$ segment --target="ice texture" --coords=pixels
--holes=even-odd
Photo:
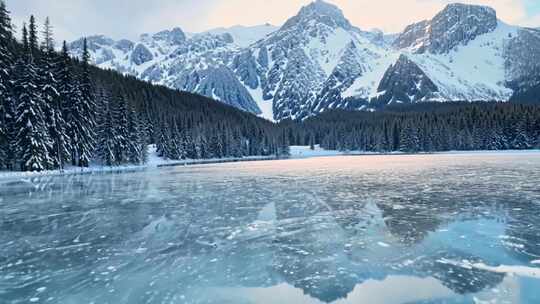
[[[50,176],[0,181],[0,303],[212,303],[539,303],[540,211],[540,152],[521,153],[468,153],[427,155],[345,156],[155,169],[119,174]]]

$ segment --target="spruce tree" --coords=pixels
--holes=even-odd
[[[0,169],[5,168],[9,168],[11,149],[10,145],[13,129],[13,114],[14,110],[13,101],[11,93],[12,87],[12,79],[10,71],[12,64],[12,57],[13,55],[9,47],[12,43],[12,29],[11,20],[4,1],[0,0]]]
[[[68,110],[67,123],[70,129],[70,136],[72,140],[72,149],[71,156],[73,164],[80,167],[88,167],[94,150],[95,142],[95,136],[94,132],[95,124],[95,109],[94,98],[92,93],[90,73],[88,48],[86,39],[84,39],[83,55],[81,65],[81,74],[78,81],[74,81],[71,99],[71,103]]]
[[[526,126],[526,122],[522,120],[516,123],[514,128],[515,132],[514,133],[515,135],[512,141],[511,146],[513,149],[528,149],[532,146],[529,139]]]
[[[145,114],[141,112],[142,113],[136,114],[134,115],[138,115],[136,120],[137,124],[137,128],[139,132],[138,138],[139,154],[139,158],[138,160],[140,164],[144,164],[148,162],[149,155],[148,146],[148,136],[146,126],[147,123],[144,118]]]
[[[15,66],[15,72],[17,76],[14,83],[14,96],[17,103],[16,113],[17,117],[15,122],[16,130],[15,144],[17,148],[17,157],[22,171],[42,171],[48,168],[52,162],[52,160],[49,155],[51,148],[47,126],[44,117],[43,107],[44,103],[37,84],[35,83],[38,78],[36,70],[33,61],[31,52],[26,54],[26,60],[19,59]]]
[[[28,29],[28,46],[30,50],[31,56],[33,58],[38,58],[39,53],[39,49],[38,36],[37,31],[38,31],[36,22],[35,17],[31,14]]]
[[[58,152],[56,155],[58,162],[59,160],[60,167],[63,167],[63,161],[68,162],[72,160],[72,153],[74,149],[72,145],[72,140],[70,136],[73,134],[71,127],[72,115],[71,111],[76,103],[76,90],[71,68],[71,59],[70,59],[66,42],[64,40],[61,53],[56,64],[56,68],[55,72],[57,83],[57,87],[58,97],[56,107],[58,112],[55,114],[60,115],[63,121],[63,132],[59,133],[63,135],[63,138],[57,138],[56,147]]]
[[[400,138],[399,143],[400,141],[400,146],[399,151],[404,152],[414,153],[419,151],[420,142],[419,141],[417,128],[415,127],[413,122],[407,121],[405,126],[401,132]]]
[[[44,39],[41,50],[42,57],[39,61],[39,87],[41,95],[44,101],[44,106],[43,110],[52,142],[52,147],[50,154],[53,160],[53,164],[54,168],[64,169],[64,164],[69,158],[70,145],[69,144],[64,116],[62,97],[60,93],[60,85],[57,76],[61,76],[63,68],[61,64],[63,61],[58,59],[54,50],[54,45],[52,28],[48,17],[44,26]]]
[[[158,131],[158,136],[156,140],[156,151],[158,156],[161,157],[166,158],[170,158],[169,155],[170,155],[169,146],[170,137],[168,133],[169,131],[169,125],[166,121],[162,121],[162,122]]]
[[[115,99],[112,109],[114,119],[115,139],[115,144],[114,142],[116,164],[120,165],[128,162],[129,131],[129,121],[128,114],[127,103],[123,95],[120,92]]]
[[[96,149],[96,156],[102,165],[111,166],[116,165],[116,140],[114,115],[111,106],[110,98],[104,93],[101,97],[101,105],[97,121],[97,133],[98,139]]]
[[[22,42],[23,50],[25,54],[30,53],[30,47],[29,43],[28,32],[27,28],[26,23],[23,23],[22,32]]]
[[[126,142],[127,144],[127,161],[130,163],[139,165],[145,162],[143,155],[143,150],[144,142],[141,138],[142,136],[141,125],[139,121],[139,118],[133,106],[129,106],[128,111],[128,120],[127,133],[128,137]]]
[[[46,53],[50,51],[54,51],[55,44],[53,36],[53,28],[50,22],[50,18],[46,17],[42,34],[43,34],[43,39],[41,47],[42,51],[46,52]]]

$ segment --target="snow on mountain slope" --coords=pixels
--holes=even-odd
[[[144,34],[135,42],[123,42],[130,47],[120,48],[116,46],[121,43],[102,36],[88,37],[89,48],[94,62],[100,67],[113,69],[159,84],[182,90],[198,93],[250,112],[261,114],[260,110],[246,88],[242,85],[228,66],[233,56],[240,48],[229,33],[217,34],[205,33],[187,37],[180,28],[153,34]],[[71,43],[70,48],[75,56],[80,56],[82,48],[82,40]]]
[[[268,25],[214,29],[204,33],[187,35],[179,28],[141,36],[137,41],[122,40],[116,41],[103,36],[88,37],[90,51],[96,65],[117,70],[159,84],[205,95],[271,120],[302,119],[332,109],[365,110],[377,110],[392,102],[409,102],[471,100],[480,101],[509,101],[518,91],[523,94],[540,83],[540,31],[507,25],[498,20],[495,10],[484,6],[457,4],[449,4],[431,19],[408,26],[402,33],[387,35],[378,30],[364,31],[353,26],[338,7],[321,0],[317,0],[303,8],[279,28]],[[72,55],[81,55],[82,39],[71,43]]]
[[[452,4],[448,6],[432,20],[424,21],[410,26],[393,42],[393,46],[378,63],[378,68],[356,79],[352,86],[344,92],[344,98],[364,99],[364,108],[379,108],[380,96],[389,93],[376,86],[385,74],[385,67],[393,67],[400,55],[404,55],[413,62],[428,79],[436,85],[428,95],[423,94],[417,99],[413,98],[406,102],[435,101],[508,101],[515,92],[509,86],[509,70],[522,71],[525,66],[538,66],[523,58],[539,58],[540,52],[540,36],[523,34],[523,30],[518,27],[509,25],[497,20],[495,11],[487,7]],[[404,86],[401,92],[394,92],[394,98],[386,99],[404,101],[397,96],[413,95],[416,88]],[[515,56],[516,52],[515,47],[521,43],[521,50],[530,54]],[[394,79],[395,82],[408,83],[410,75],[402,75],[402,79]],[[534,71],[528,70],[526,78],[534,78]],[[444,35],[433,35],[435,31],[446,31]],[[438,29],[433,29],[433,24],[437,24]],[[518,57],[511,61],[508,57]],[[520,63],[524,66],[516,69]],[[445,29],[442,25],[450,27]],[[477,19],[474,14],[479,14]]]
[[[513,91],[505,86],[506,82],[505,71],[505,61],[503,55],[505,44],[508,38],[517,34],[517,28],[499,22],[495,30],[489,33],[481,35],[466,45],[461,45],[444,54],[410,54],[410,58],[418,65],[439,88],[440,92],[440,101],[449,100],[487,100],[504,101],[509,99],[512,95]]]
[[[262,89],[264,99],[273,102],[274,118],[278,120],[290,118],[301,119],[330,108],[338,108],[343,107],[340,95],[360,73],[370,69],[371,61],[384,55],[384,39],[381,33],[364,32],[352,26],[339,8],[319,0],[302,8],[298,14],[290,19],[277,31],[250,47],[242,56],[245,57],[235,69],[241,75],[250,74],[249,78],[241,77],[242,81],[253,89]]]

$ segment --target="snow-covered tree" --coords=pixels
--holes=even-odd
[[[14,83],[13,94],[17,104],[16,113],[17,117],[15,122],[16,130],[15,144],[17,148],[17,157],[22,171],[41,171],[51,167],[52,163],[49,153],[51,149],[51,144],[46,123],[44,119],[43,107],[44,103],[37,84],[35,83],[38,78],[31,53],[27,53],[27,60],[19,59],[17,62],[14,70],[17,76]]]
[[[175,121],[174,120],[170,131],[171,134],[169,138],[168,147],[169,154],[167,157],[171,159],[177,160],[182,159],[183,152],[182,149],[181,133],[177,122]]]
[[[13,54],[9,48],[12,42],[12,31],[11,20],[4,1],[0,0],[0,169],[4,167],[10,167],[9,155],[12,154],[10,145],[13,123],[13,114],[14,110],[13,101],[11,93],[11,70]]]
[[[30,50],[31,55],[33,58],[37,58],[39,54],[39,52],[38,31],[36,22],[35,17],[31,14],[28,29],[28,46]]]
[[[41,49],[45,52],[54,51],[55,43],[53,36],[53,28],[50,22],[50,18],[46,17],[43,30],[42,32],[43,38],[41,46]]]
[[[128,159],[129,133],[128,129],[129,127],[129,120],[128,115],[127,102],[122,94],[118,94],[115,98],[113,102],[112,109],[114,121],[115,137],[115,143],[114,143],[116,163],[119,165],[122,164],[127,163]]]
[[[72,140],[70,136],[74,134],[71,131],[71,111],[73,106],[76,102],[76,97],[77,97],[75,85],[70,66],[71,66],[71,59],[70,59],[66,42],[64,41],[61,53],[56,63],[55,72],[57,86],[58,98],[56,102],[56,107],[57,111],[56,115],[60,115],[62,119],[56,121],[60,122],[63,121],[62,130],[58,130],[58,135],[55,143],[57,152],[56,157],[61,167],[63,166],[63,161],[67,162],[71,161],[72,153],[74,149],[72,145]]]
[[[95,109],[94,98],[92,92],[89,65],[89,56],[86,39],[85,38],[81,75],[79,80],[74,81],[71,87],[70,97],[68,101],[69,103],[66,107],[66,114],[65,118],[69,129],[68,134],[72,141],[71,159],[73,164],[80,167],[88,167],[94,150],[95,142],[95,136],[94,132],[95,124]]]
[[[169,124],[165,121],[163,121],[160,125],[160,126],[158,130],[158,134],[156,140],[156,148],[158,156],[166,158],[169,158],[170,153],[169,149],[169,145],[170,137],[168,133],[169,131]]]
[[[134,164],[142,164],[146,162],[144,150],[146,146],[143,133],[144,132],[143,127],[140,122],[137,114],[133,106],[130,106],[128,110],[128,126],[127,131],[128,135],[127,142],[127,162]]]
[[[139,163],[144,164],[148,162],[149,155],[148,144],[147,123],[144,119],[145,115],[142,111],[138,114],[134,114],[138,115],[137,122],[137,126],[139,133],[138,140],[139,140],[138,144],[140,148],[139,155]]]
[[[512,141],[511,145],[513,149],[528,149],[532,147],[527,131],[527,125],[525,121],[521,120],[515,124],[515,135]]]
[[[413,153],[419,151],[420,146],[420,142],[418,136],[418,131],[417,129],[410,120],[405,126],[401,132],[400,139],[400,146],[399,150],[402,152],[409,152]]]
[[[47,124],[50,137],[52,141],[52,147],[50,153],[55,168],[63,169],[65,161],[69,158],[70,145],[67,134],[66,123],[63,116],[63,104],[60,92],[60,84],[57,77],[61,75],[63,68],[61,64],[63,60],[58,60],[57,56],[54,50],[54,42],[52,36],[52,28],[47,17],[43,30],[44,39],[41,50],[42,55],[39,61],[39,80],[38,84],[41,95],[44,101],[43,111],[45,115],[45,120]]]
[[[101,101],[101,105],[97,121],[98,122],[97,129],[97,137],[96,156],[101,163],[107,166],[111,166],[116,165],[116,159],[115,150],[116,143],[115,124],[114,117],[109,96],[104,93],[100,95]]]

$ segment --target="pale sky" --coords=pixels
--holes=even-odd
[[[179,26],[186,32],[199,32],[218,27],[226,27],[236,25],[256,25],[266,23],[281,25],[290,17],[296,14],[302,6],[312,2],[308,0],[128,0],[6,0],[17,28],[31,14],[35,14],[40,22],[47,16],[51,18],[57,40],[65,39],[70,41],[83,36],[98,34],[104,34],[113,38],[136,38],[140,33],[154,32]],[[365,30],[379,28],[386,32],[398,32],[411,23],[432,17],[447,4],[456,1],[442,0],[326,0],[329,2],[338,5],[352,24]],[[540,27],[540,0],[461,0],[457,2],[489,5],[497,10],[499,18],[508,23],[525,26]]]

